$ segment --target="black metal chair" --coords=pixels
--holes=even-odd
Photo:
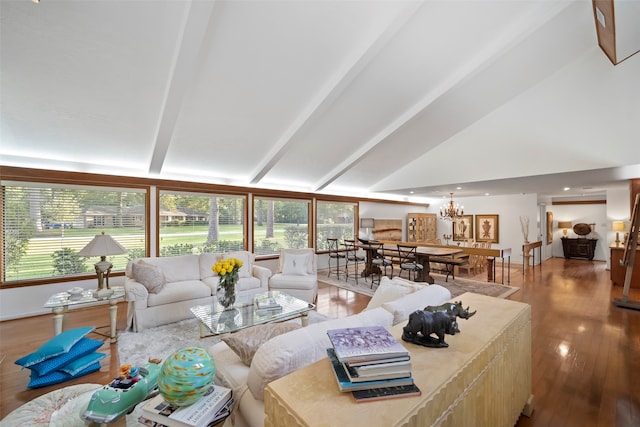
[[[365,262],[365,256],[358,253],[359,249],[356,245],[355,240],[351,239],[345,239],[344,242],[345,251],[346,255],[345,272],[347,280],[350,278],[349,268],[351,264],[353,267],[356,285],[358,285],[358,277],[360,274],[358,265]]]
[[[374,277],[377,276],[377,283],[379,286],[381,279],[382,275],[382,271],[384,268],[384,276],[392,278],[393,276],[394,268],[392,260],[386,257],[384,251],[384,244],[372,241],[369,242],[370,249],[370,253],[373,257],[371,261],[372,266],[371,279],[371,289],[375,281]],[[387,275],[387,267],[391,267],[391,276]]]
[[[332,273],[336,273],[337,279],[340,280],[340,259],[346,259],[345,253],[339,251],[339,246],[337,238],[327,238],[328,247],[329,255],[328,264],[329,268],[328,277],[330,277]],[[332,269],[332,260],[335,260],[335,265]]]
[[[423,265],[416,262],[416,246],[403,245],[399,244],[397,246],[398,254],[400,261],[400,276],[402,273],[402,271],[407,271],[409,280],[413,280],[415,281],[417,273],[423,271]],[[410,277],[413,271],[413,279]]]

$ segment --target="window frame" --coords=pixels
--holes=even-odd
[[[89,280],[95,279],[95,272],[91,271],[84,273],[13,280],[6,281],[5,256],[5,249],[4,196],[5,186],[21,186],[36,188],[58,188],[69,189],[110,191],[129,190],[143,195],[145,205],[144,210],[145,223],[142,228],[144,235],[144,254],[148,256],[150,244],[150,186],[138,184],[134,182],[100,182],[85,174],[78,174],[82,176],[77,179],[70,178],[62,179],[57,179],[58,174],[48,177],[44,176],[41,170],[28,176],[19,176],[3,175],[1,188],[2,194],[2,203],[0,203],[0,226],[1,230],[0,243],[0,289],[8,289],[18,287]],[[110,277],[125,275],[125,268],[111,271]],[[76,174],[66,173],[65,176],[75,176]],[[95,227],[96,233],[101,227]],[[93,260],[88,261],[94,263],[99,259]]]
[[[327,199],[317,198],[315,206],[314,236],[315,249],[318,254],[328,253],[328,250],[324,249],[320,249],[319,242],[317,239],[322,233],[318,229],[318,225],[327,225],[325,224],[319,224],[317,219],[321,216],[318,213],[319,205],[325,203],[330,204],[353,205],[353,238],[357,238],[359,231],[359,202],[352,200],[345,200]]]

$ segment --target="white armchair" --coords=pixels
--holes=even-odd
[[[274,290],[281,291],[310,303],[315,303],[317,296],[317,275],[316,256],[312,248],[306,248],[302,249],[282,249],[280,253],[278,270],[269,280],[269,290]]]

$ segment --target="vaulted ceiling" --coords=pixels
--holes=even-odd
[[[535,193],[552,196],[568,185],[584,195],[640,176],[640,55],[634,55],[614,66],[597,45],[592,1],[490,1],[486,0],[454,1],[283,1],[43,0],[37,5],[28,0],[2,0],[0,46],[0,164],[6,165],[172,179],[339,194],[393,198],[434,197],[454,191],[459,195]]]

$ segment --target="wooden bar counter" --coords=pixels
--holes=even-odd
[[[414,379],[423,395],[362,403],[355,403],[350,393],[339,392],[330,362],[326,358],[269,384],[265,391],[265,427],[288,426],[324,427],[358,425],[370,427],[411,426],[492,426],[513,426],[522,412],[528,414],[531,410],[531,312],[528,304],[469,293],[454,298],[478,313],[470,319],[459,321],[461,333],[446,338],[449,348],[428,348],[401,341],[410,352]],[[392,334],[400,340],[404,322],[391,328]]]

